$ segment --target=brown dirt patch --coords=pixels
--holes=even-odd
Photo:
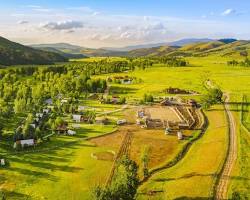
[[[176,114],[171,108],[172,107],[166,106],[152,106],[154,107],[149,107],[145,108],[146,113],[148,113],[151,118],[154,119],[161,119],[162,121],[166,120],[167,121],[180,121],[180,120]]]

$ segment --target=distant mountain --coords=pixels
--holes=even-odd
[[[2,37],[0,37],[0,65],[13,65],[34,64],[51,64],[57,62],[63,62],[67,61],[67,58],[63,57],[63,56],[53,52],[48,52],[31,48],[32,47],[25,46],[18,43],[13,42]]]
[[[105,47],[101,48],[104,49],[114,51],[128,51],[140,49],[151,48],[163,46],[183,46],[189,44],[201,42],[207,42],[214,41],[213,39],[203,38],[200,39],[196,38],[189,38],[187,39],[183,39],[172,42],[168,42],[156,43],[146,44],[130,46],[123,47],[119,48],[109,47]]]
[[[35,47],[33,48],[39,49],[45,51],[52,52],[62,55],[62,56],[67,58],[70,59],[79,59],[88,57],[80,53],[66,53],[55,48],[49,47]]]
[[[74,53],[78,54],[80,53],[82,49],[87,49],[84,47],[79,46],[66,43],[53,43],[51,44],[36,44],[30,45],[31,47],[40,49],[49,48],[56,49],[62,52],[72,54],[76,54]]]

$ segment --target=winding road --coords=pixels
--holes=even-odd
[[[225,109],[228,121],[229,127],[229,147],[227,157],[224,166],[222,170],[221,176],[219,178],[218,184],[216,188],[216,192],[215,197],[216,200],[223,200],[228,199],[227,196],[230,178],[231,173],[237,158],[237,142],[236,125],[235,120],[231,111],[230,110],[230,105],[228,104],[229,100],[229,95],[227,94],[224,95],[226,96],[225,103]]]

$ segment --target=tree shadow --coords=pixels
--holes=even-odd
[[[24,194],[12,191],[9,191],[2,189],[0,191],[0,197],[1,199],[12,200],[16,199],[16,200],[18,199],[23,200],[30,199],[31,196],[29,195]]]

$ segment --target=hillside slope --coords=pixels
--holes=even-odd
[[[0,65],[13,65],[34,64],[51,64],[55,62],[62,62],[67,61],[67,59],[61,55],[51,52],[47,52],[31,48],[8,40],[2,37],[0,37]]]

